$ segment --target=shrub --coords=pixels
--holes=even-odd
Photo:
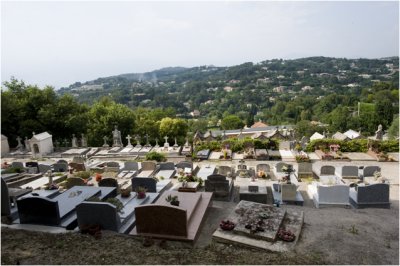
[[[154,151],[147,153],[146,156],[146,160],[154,160],[158,162],[164,162],[166,161],[166,157],[165,154],[156,152]]]
[[[91,174],[90,171],[80,171],[75,173],[74,172],[74,176],[79,177],[83,179],[87,179],[89,178]]]

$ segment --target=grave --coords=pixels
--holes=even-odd
[[[119,194],[116,198],[121,202],[123,206],[122,210],[118,212],[115,206],[106,202],[95,202],[85,201],[81,203],[76,207],[78,225],[81,229],[84,225],[99,224],[103,230],[110,230],[122,233],[127,233],[132,230],[136,223],[135,210],[136,207],[144,204],[151,204],[158,198],[159,194],[157,193],[146,193],[146,197],[141,199],[137,198],[137,193],[131,193],[130,197],[122,197]]]
[[[72,188],[51,199],[40,195],[39,196],[33,195],[21,198],[17,200],[17,204],[19,219],[15,221],[16,223],[27,224],[36,224],[63,227],[70,230],[74,229],[77,225],[75,207],[86,199],[97,195],[101,200],[108,197],[115,192],[116,188],[103,187],[76,186]]]
[[[212,193],[205,192],[187,193],[182,192],[168,191],[160,196],[158,200],[153,204],[143,205],[135,208],[136,218],[136,226],[130,233],[130,235],[167,239],[189,241],[193,242],[198,238],[199,229],[208,208],[211,204]],[[180,202],[179,206],[174,206],[165,200],[169,195],[176,196]]]
[[[213,199],[218,200],[223,200],[230,201],[231,196],[233,191],[234,181],[230,179],[227,179],[226,176],[218,174],[211,174],[213,175],[209,175],[205,181],[205,191],[208,192],[213,192]]]
[[[233,243],[250,247],[279,252],[283,252],[292,250],[296,244],[301,232],[304,219],[304,215],[302,211],[286,210],[269,205],[241,200],[226,220],[233,222],[236,226],[231,230],[224,230],[219,227],[213,234],[213,240],[230,244]],[[279,239],[278,234],[280,229],[290,230],[295,236],[294,241],[288,242]]]

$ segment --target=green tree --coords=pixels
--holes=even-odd
[[[223,118],[221,122],[221,128],[225,130],[238,129],[243,128],[244,126],[244,124],[242,120],[238,117],[234,115],[228,115]]]
[[[183,119],[173,118],[166,117],[161,120],[159,130],[161,136],[168,136],[169,140],[173,140],[176,136],[178,143],[183,144],[185,138],[188,130],[188,126],[186,122]]]
[[[108,142],[111,143],[112,137],[112,131],[114,130],[114,126],[117,125],[119,130],[121,131],[122,142],[125,143],[127,142],[125,138],[129,134],[133,135],[133,130],[135,126],[135,122],[134,118],[133,111],[126,106],[121,104],[118,104],[106,97],[105,97],[96,102],[92,105],[88,113],[88,141],[90,145],[95,146],[101,146],[103,143],[103,137],[107,136],[109,140]]]
[[[392,122],[392,123],[388,130],[389,139],[394,139],[399,137],[399,116],[397,116]]]

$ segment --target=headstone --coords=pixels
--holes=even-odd
[[[151,146],[149,142],[149,135],[147,134],[145,135],[146,139],[146,142],[145,147],[150,147]]]
[[[104,143],[102,147],[107,148],[110,146],[107,144],[107,140],[108,140],[107,136],[105,136],[103,137]]]
[[[116,179],[114,178],[104,178],[98,182],[98,186],[103,187],[118,187],[118,183]]]
[[[30,146],[29,141],[27,137],[26,136],[24,141],[25,145],[25,148],[27,152],[28,152],[32,151],[30,150]]]
[[[176,148],[177,146],[178,148],[177,139],[176,137],[174,138],[175,142],[173,146],[174,147]]]
[[[248,187],[248,191],[251,192],[258,192],[259,191],[259,187],[258,186],[250,185]]]
[[[73,148],[77,148],[78,147],[77,138],[76,139],[75,134],[72,134],[73,138],[72,136],[72,139],[71,143],[72,141],[72,146]]]
[[[24,149],[24,147],[22,143],[21,142],[22,138],[21,140],[21,137],[18,136],[16,139],[18,142],[17,149],[22,152]]]
[[[322,166],[320,171],[320,175],[335,175],[335,168],[334,166],[326,165],[324,166]]]
[[[54,173],[55,172],[67,172],[68,170],[68,164],[62,163],[57,163],[53,164]]]
[[[168,136],[166,136],[164,137],[165,141],[164,146],[164,150],[168,150],[169,148],[169,143],[167,142],[168,140]]]
[[[142,147],[140,143],[140,136],[138,135],[136,135],[135,140],[136,140],[136,144],[135,148],[141,148]]]
[[[117,125],[115,125],[115,128],[113,132],[112,130],[113,138],[113,145],[111,146],[116,147],[122,147],[122,145],[121,132],[117,129]]]
[[[377,140],[381,140],[383,139],[383,135],[384,133],[382,129],[382,125],[381,124],[378,126],[378,130],[376,132],[375,139]]]
[[[69,147],[69,141],[66,139],[64,139],[64,143],[65,147]]]
[[[87,141],[83,133],[81,135],[81,147],[87,147]]]
[[[40,164],[38,165],[39,169],[39,172],[42,173],[47,173],[50,169],[51,171],[51,166],[49,165]]]
[[[159,148],[158,139],[158,138],[155,139],[156,143],[155,148]]]
[[[125,138],[128,140],[128,145],[125,147],[129,148],[133,148],[133,146],[130,141],[132,137],[129,135]]]
[[[154,178],[140,177],[133,177],[132,180],[132,191],[135,191],[138,187],[142,187],[146,189],[148,193],[149,192],[157,192],[156,180]]]

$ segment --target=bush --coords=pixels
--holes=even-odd
[[[312,141],[307,145],[306,150],[308,152],[312,152],[318,149],[329,149],[329,144],[336,144],[340,145],[339,151],[344,152],[368,152],[368,145],[374,150],[380,152],[399,152],[399,140],[391,140],[379,141],[364,139],[358,139],[346,141],[337,140],[333,139],[321,139]]]
[[[166,157],[165,154],[156,152],[154,151],[147,153],[146,156],[146,160],[154,160],[158,162],[164,162],[166,161]]]
[[[24,171],[23,168],[17,167],[10,167],[8,168],[1,173],[5,174],[18,173],[22,173]]]
[[[90,171],[81,171],[74,173],[75,178],[76,177],[79,177],[83,179],[87,179],[89,178],[91,174]]]

